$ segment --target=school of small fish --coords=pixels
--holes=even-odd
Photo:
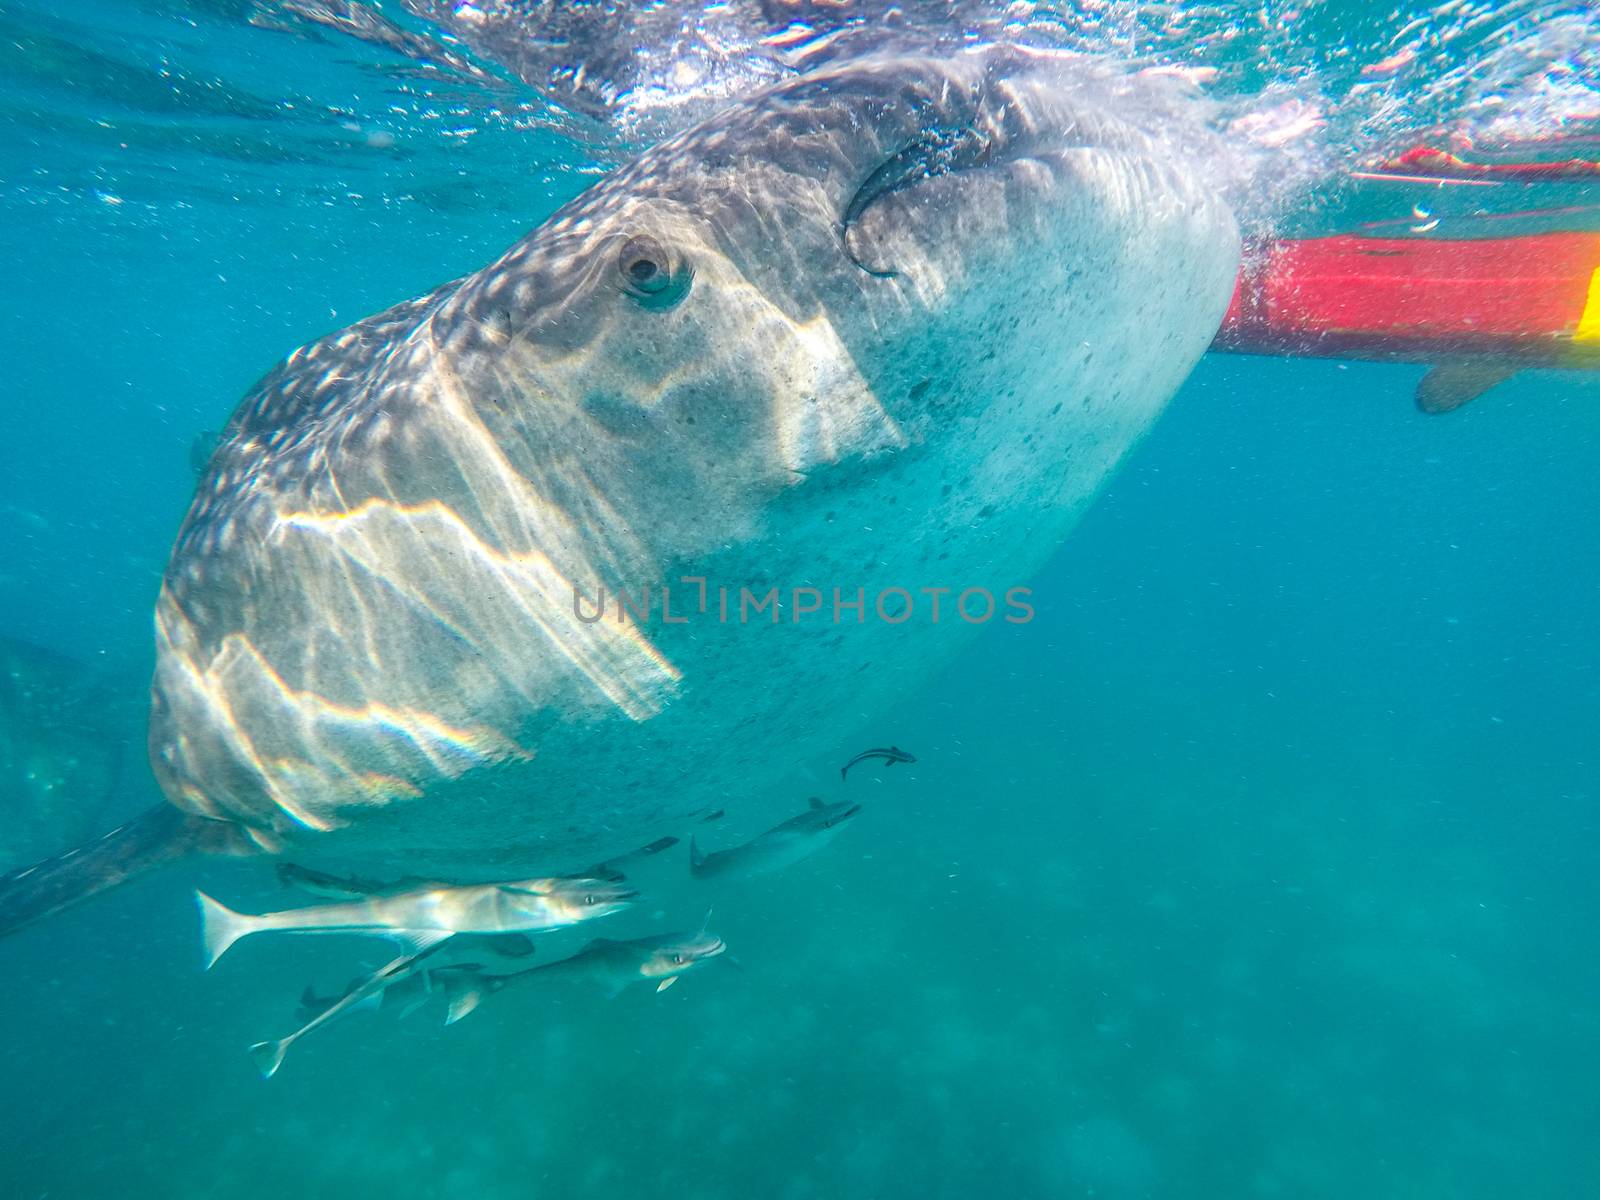
[[[467,884],[411,879],[388,883],[331,875],[286,863],[278,869],[281,881],[329,902],[261,914],[240,913],[197,891],[207,970],[238,940],[257,933],[338,933],[380,936],[400,945],[403,953],[375,971],[355,978],[336,996],[320,997],[310,986],[302,992],[293,1033],[253,1044],[248,1050],[263,1078],[273,1077],[299,1039],[356,1011],[394,1006],[403,1018],[437,999],[443,1004],[447,1026],[461,1020],[488,998],[517,983],[569,979],[612,998],[635,984],[652,984],[657,994],[715,958],[734,963],[723,940],[709,929],[710,911],[697,929],[624,940],[596,937],[568,957],[528,967],[536,946],[529,934],[578,926],[629,909],[639,897],[620,868],[674,847],[679,839],[667,837],[575,876]],[[858,803],[811,798],[805,810],[744,843],[703,853],[695,836],[690,839],[689,876],[703,882],[748,878],[798,863],[828,843],[861,808]],[[852,767],[876,758],[886,767],[918,760],[894,746],[867,750],[851,758],[840,772],[842,782]],[[721,809],[703,819],[721,818]]]

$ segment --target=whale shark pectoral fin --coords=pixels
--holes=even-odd
[[[1520,364],[1504,361],[1473,360],[1433,366],[1416,386],[1415,401],[1418,409],[1427,414],[1440,414],[1453,411],[1472,401],[1519,372]]]
[[[679,975],[671,975],[662,980],[655,989],[658,994],[666,990],[678,981]]]
[[[166,804],[160,804],[92,842],[36,864],[0,876],[0,937],[63,910],[135,877],[195,854],[241,854],[254,851],[234,826],[188,815]]]

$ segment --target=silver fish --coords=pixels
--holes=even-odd
[[[707,854],[700,851],[696,838],[691,837],[690,871],[694,878],[703,880],[745,877],[779,869],[801,861],[831,841],[845,822],[860,812],[860,806],[849,802],[827,803],[812,796],[808,809],[739,846]]]
[[[450,1000],[446,1024],[453,1024],[474,1010],[484,998],[514,984],[534,979],[573,980],[598,989],[613,998],[631,985],[653,983],[658,994],[673,985],[681,976],[726,953],[726,944],[704,927],[692,933],[674,933],[629,940],[595,939],[569,958],[523,971],[501,975],[463,972],[442,980]]]
[[[335,875],[286,862],[278,864],[276,872],[281,884],[327,899],[340,900],[353,900],[386,893],[405,891],[432,885],[437,882],[410,877],[390,882],[347,876]]]
[[[434,982],[452,973],[482,973],[485,969],[483,961],[440,963],[447,954],[472,953],[476,959],[512,961],[529,957],[534,951],[533,943],[522,934],[485,935],[459,934],[435,944],[415,954],[401,956],[369,975],[353,980],[340,997],[319,1000],[309,988],[302,994],[300,1014],[303,1025],[285,1038],[258,1042],[248,1049],[264,1078],[271,1078],[281,1066],[289,1049],[301,1038],[356,1011],[396,1000],[404,1006],[403,1016],[435,994],[442,994],[442,985]]]
[[[333,1022],[373,1000],[379,999],[385,990],[413,976],[423,968],[423,964],[446,943],[440,941],[416,953],[396,958],[314,1016],[298,1030],[282,1039],[259,1042],[250,1047],[249,1052],[264,1078],[269,1078],[277,1072],[291,1046],[308,1033]]]
[[[233,911],[207,895],[198,892],[208,969],[239,939],[259,932],[322,933],[371,933],[397,939],[420,951],[454,934],[517,932],[557,928],[609,915],[627,907],[637,892],[612,880],[551,878],[478,885],[440,885],[357,900],[263,914],[246,914]]]
[[[840,770],[841,780],[845,780],[851,768],[865,761],[876,759],[884,760],[886,768],[891,767],[898,763],[914,763],[918,760],[912,755],[895,746],[868,749],[852,757]]]

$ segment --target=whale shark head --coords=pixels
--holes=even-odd
[[[707,481],[724,491],[729,525],[797,482],[796,475],[961,436],[960,418],[981,410],[966,397],[965,358],[950,348],[980,343],[990,361],[1106,347],[1111,329],[1148,348],[1213,323],[1218,296],[1232,285],[1232,219],[1152,134],[1113,114],[1108,86],[1061,57],[1005,47],[953,59],[864,61],[777,88],[653,149],[583,196],[444,300],[429,321],[430,352],[442,352],[481,410],[493,402],[525,426],[563,421],[565,444],[632,458],[626,469],[651,507],[689,499],[680,545],[715,542],[729,526],[706,520]]]
[[[925,615],[919,590],[1003,592],[1035,569],[1180,384],[1214,333],[1232,288],[1239,239],[1227,209],[1121,90],[1056,56],[994,47],[946,59],[878,59],[846,65],[769,90],[647,152],[569,204],[485,269],[301,349],[245,399],[214,456],[174,552],[160,600],[152,757],[164,789],[181,807],[243,823],[269,849],[324,838],[419,870],[475,868],[500,855],[544,870],[600,859],[813,753],[848,718],[905,689],[955,644],[961,621]],[[621,589],[647,609],[669,584],[680,616],[584,613]],[[792,601],[800,585],[857,608],[807,624]],[[768,594],[780,597],[749,629],[741,593]]]

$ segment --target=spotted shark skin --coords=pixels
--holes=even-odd
[[[650,150],[563,208],[486,268],[300,349],[249,393],[224,433],[177,540],[158,603],[150,761],[168,799],[187,814],[225,824],[258,849],[304,861],[373,862],[394,873],[458,879],[570,870],[618,853],[772,782],[914,687],[972,634],[961,620],[796,619],[584,621],[573,596],[695,578],[753,589],[980,588],[1000,596],[1039,568],[1176,391],[1215,333],[1236,275],[1239,236],[1227,205],[1161,135],[1162,113],[1141,113],[1136,95],[1051,54],[995,46],[949,58],[866,59],[777,86]]]

